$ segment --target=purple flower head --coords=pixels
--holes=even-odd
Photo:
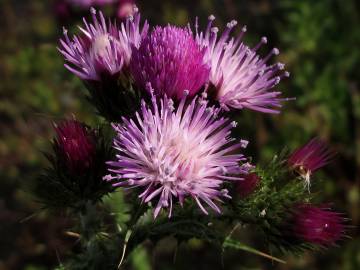
[[[118,150],[117,161],[109,161],[111,175],[104,176],[106,180],[117,179],[115,186],[140,187],[144,190],[139,196],[144,203],[157,200],[154,214],[155,218],[162,208],[169,208],[169,218],[172,212],[174,198],[178,200],[181,206],[187,196],[193,198],[205,214],[209,214],[203,205],[205,203],[217,212],[222,212],[215,202],[221,202],[221,198],[229,198],[228,191],[222,187],[223,183],[230,180],[241,180],[240,174],[246,174],[249,169],[248,163],[240,166],[239,162],[246,160],[243,155],[237,152],[244,144],[234,142],[230,135],[234,123],[229,123],[228,119],[215,117],[219,110],[208,106],[205,101],[194,98],[190,104],[185,106],[186,96],[183,96],[177,109],[175,111],[173,101],[166,96],[158,101],[152,96],[152,105],[150,109],[143,101],[141,111],[136,113],[136,119],[123,119],[123,124],[114,125],[117,135],[114,141],[114,147]]]
[[[72,173],[81,173],[90,167],[93,161],[95,154],[96,148],[96,144],[94,134],[87,128],[81,123],[75,120],[68,120],[70,121],[65,121],[55,126],[55,130],[57,135],[55,140],[55,144],[67,167]]]
[[[190,96],[194,96],[208,80],[209,76],[209,67],[204,60],[204,52],[195,41],[191,31],[187,28],[181,28],[169,25],[165,27],[155,27],[151,33],[143,40],[139,49],[134,51],[131,66],[131,70],[136,83],[143,88],[149,90],[148,83],[153,88],[156,94],[164,95],[165,93],[168,97],[181,99],[185,90],[189,91]]]
[[[334,152],[328,149],[327,145],[323,142],[315,138],[303,146],[297,149],[292,153],[288,159],[288,165],[293,169],[299,173],[305,181],[308,187],[310,186],[310,177],[312,173],[329,163],[334,156]]]
[[[254,192],[260,182],[261,179],[260,178],[256,173],[251,173],[244,176],[243,180],[237,182],[236,185],[236,193],[240,198],[244,198],[248,196]]]
[[[206,31],[198,33],[198,25],[196,21],[196,39],[198,44],[203,48],[207,49],[205,57],[211,64],[210,81],[215,91],[215,96],[223,108],[227,110],[230,108],[241,109],[245,108],[266,113],[278,113],[281,102],[285,99],[279,98],[281,92],[271,90],[280,82],[283,77],[289,77],[289,72],[283,72],[284,64],[280,63],[272,65],[267,64],[268,60],[274,55],[279,54],[279,50],[274,48],[266,57],[262,58],[256,53],[262,45],[267,43],[267,39],[264,36],[261,40],[254,48],[250,48],[242,42],[242,38],[246,31],[246,26],[243,27],[239,35],[236,39],[229,35],[238,22],[234,21],[229,22],[225,30],[218,40],[218,28],[212,26],[215,17],[211,14]]]
[[[293,218],[292,230],[295,236],[307,242],[319,245],[326,246],[333,244],[341,238],[344,234],[345,228],[344,224],[345,220],[342,214],[335,212],[328,208],[322,207],[318,207],[308,204],[303,204],[296,207]]]
[[[89,23],[84,19],[85,28],[79,27],[82,33],[82,36],[74,36],[71,40],[64,28],[64,38],[59,41],[61,45],[59,49],[67,62],[65,67],[83,80],[100,81],[103,75],[113,76],[119,74],[123,68],[129,65],[131,57],[132,46],[138,47],[142,38],[147,33],[148,25],[146,21],[143,28],[140,32],[140,14],[136,13],[134,17],[130,17],[119,28],[114,24],[110,22],[107,23],[102,13],[100,11],[98,18],[96,10],[91,8],[93,23]]]

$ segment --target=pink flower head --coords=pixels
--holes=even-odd
[[[204,213],[209,214],[202,203],[206,204],[217,212],[222,212],[214,201],[221,202],[221,198],[229,198],[228,191],[221,186],[227,181],[241,179],[240,174],[245,174],[249,169],[248,164],[239,165],[246,158],[237,151],[244,145],[240,143],[234,143],[234,139],[229,136],[234,125],[224,118],[215,118],[219,110],[212,107],[208,107],[206,102],[194,98],[188,106],[184,105],[187,97],[183,96],[177,109],[174,109],[173,101],[165,97],[157,101],[153,95],[151,109],[142,101],[141,111],[136,113],[136,119],[123,119],[123,124],[114,125],[117,135],[114,141],[114,148],[118,151],[117,160],[108,162],[111,168],[108,170],[114,175],[108,175],[103,178],[107,180],[116,179],[115,186],[136,187],[141,187],[144,191],[138,196],[146,203],[156,199],[157,203],[154,212],[155,218],[162,208],[169,208],[169,218],[172,212],[174,197],[182,205],[186,197],[192,197]]]
[[[130,17],[123,23],[119,29],[115,23],[107,22],[100,11],[98,18],[96,10],[91,8],[93,23],[89,23],[84,19],[85,28],[79,27],[82,32],[81,36],[74,36],[71,40],[68,36],[67,32],[64,28],[64,38],[59,41],[61,45],[59,50],[67,62],[65,67],[83,80],[100,81],[103,75],[112,76],[117,75],[121,72],[123,68],[129,65],[131,57],[132,46],[138,47],[143,36],[147,34],[148,26],[146,21],[142,29],[140,32],[140,14],[136,13],[134,17]]]
[[[254,192],[260,182],[261,179],[260,178],[256,173],[251,173],[244,176],[243,180],[237,182],[236,185],[236,194],[240,196],[240,198],[244,198],[248,196]]]
[[[303,204],[298,206],[297,205],[293,219],[292,229],[296,237],[310,243],[326,246],[333,244],[341,238],[344,234],[345,229],[344,224],[345,220],[342,214],[335,212],[328,208],[321,207],[317,207],[309,204]]]
[[[291,168],[295,170],[304,178],[305,182],[309,187],[310,184],[310,177],[312,173],[324,166],[331,161],[334,155],[333,151],[329,150],[325,143],[315,138],[293,152],[288,159],[288,164]]]
[[[94,136],[91,131],[87,128],[81,123],[75,120],[68,120],[70,121],[65,121],[55,126],[55,130],[57,135],[55,140],[55,144],[67,167],[72,173],[81,173],[90,167],[93,161],[96,149],[96,144]]]
[[[157,27],[143,40],[139,49],[134,51],[131,66],[133,76],[137,84],[144,89],[149,88],[145,86],[150,83],[156,94],[164,95],[165,93],[168,97],[181,99],[185,90],[189,91],[190,96],[194,96],[208,80],[209,74],[209,67],[204,60],[204,52],[195,41],[191,32],[188,28],[181,28],[169,25],[165,27]]]
[[[224,109],[229,110],[229,108],[240,109],[246,108],[266,113],[278,113],[281,102],[285,99],[279,98],[281,92],[272,90],[280,81],[284,77],[289,77],[289,72],[283,72],[284,64],[280,63],[272,65],[267,64],[268,60],[274,55],[279,54],[279,50],[275,48],[265,57],[261,58],[257,53],[258,49],[268,41],[264,36],[261,40],[254,48],[250,48],[242,42],[242,38],[246,30],[246,26],[243,27],[239,35],[236,39],[229,35],[238,22],[234,21],[229,22],[225,30],[218,40],[218,28],[212,26],[215,17],[211,14],[206,31],[198,33],[198,25],[196,21],[196,38],[197,42],[202,48],[206,48],[206,60],[211,63],[210,81],[215,90],[215,94],[216,98]]]

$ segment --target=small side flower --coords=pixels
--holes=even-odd
[[[296,206],[293,210],[294,213],[292,218],[291,227],[291,231],[293,235],[299,239],[312,244],[319,245],[324,247],[328,246],[333,245],[339,240],[344,237],[345,233],[345,223],[346,221],[342,214],[337,212],[332,211],[329,207],[320,207],[309,204],[303,204]]]
[[[53,141],[53,151],[46,154],[46,156],[50,162],[49,166],[35,182],[34,191],[35,194],[45,207],[52,208],[80,208],[88,202],[95,202],[101,199],[103,195],[107,194],[113,190],[111,183],[104,182],[102,178],[106,171],[106,160],[112,157],[113,153],[111,146],[106,141],[103,130],[99,129],[93,129],[74,119],[72,120],[66,120],[54,125],[56,135]]]
[[[324,166],[330,162],[333,158],[335,154],[332,150],[329,149],[325,143],[318,139],[314,138],[307,143],[301,147],[295,150],[289,157],[287,161],[289,167],[300,175],[304,180],[307,187],[309,188],[311,183],[310,182],[311,175],[316,171]]]
[[[63,160],[65,165],[72,173],[81,174],[90,167],[93,163],[96,151],[95,134],[84,125],[79,122],[75,120],[71,120],[62,122],[58,125],[55,124],[56,138],[54,141],[54,145],[55,149],[59,156],[59,159]]]
[[[236,182],[236,193],[239,198],[245,198],[252,194],[255,191],[259,184],[261,180],[261,178],[255,173],[251,173],[246,175],[245,175],[241,181]]]

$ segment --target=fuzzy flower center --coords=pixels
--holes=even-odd
[[[149,153],[157,176],[155,180],[161,184],[170,187],[176,187],[180,190],[186,187],[201,177],[201,169],[207,160],[207,156],[205,155],[201,145],[196,139],[196,134],[193,132],[176,133],[172,132],[167,132],[164,129],[164,134],[151,134],[150,136],[153,141],[150,143],[153,145],[150,149]],[[160,138],[161,145],[157,147],[158,143],[157,138]]]
[[[110,38],[111,38],[109,34],[103,34],[96,37],[93,42],[90,49],[90,54],[95,57],[97,58],[100,57],[105,57],[110,47],[111,49]]]

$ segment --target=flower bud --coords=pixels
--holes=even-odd
[[[310,185],[310,177],[312,173],[329,163],[334,156],[334,152],[328,149],[325,143],[315,138],[303,146],[299,148],[292,153],[288,159],[288,166],[300,174],[300,175],[305,181],[308,186]]]
[[[291,223],[292,227],[291,232],[292,230],[294,236],[300,239],[310,243],[319,245],[326,246],[333,244],[341,238],[344,234],[344,217],[339,213],[335,212],[328,208],[324,207],[318,207],[308,204],[301,204],[296,207]]]
[[[248,196],[254,192],[260,182],[261,179],[260,178],[256,173],[251,173],[244,176],[243,180],[241,180],[237,181],[236,186],[236,193],[240,198],[244,198]]]
[[[96,148],[95,139],[91,131],[81,123],[75,120],[69,120],[61,123],[57,126],[55,126],[56,134],[55,145],[58,150],[62,160],[64,161],[66,166],[71,173],[82,173],[91,166],[95,155]]]

